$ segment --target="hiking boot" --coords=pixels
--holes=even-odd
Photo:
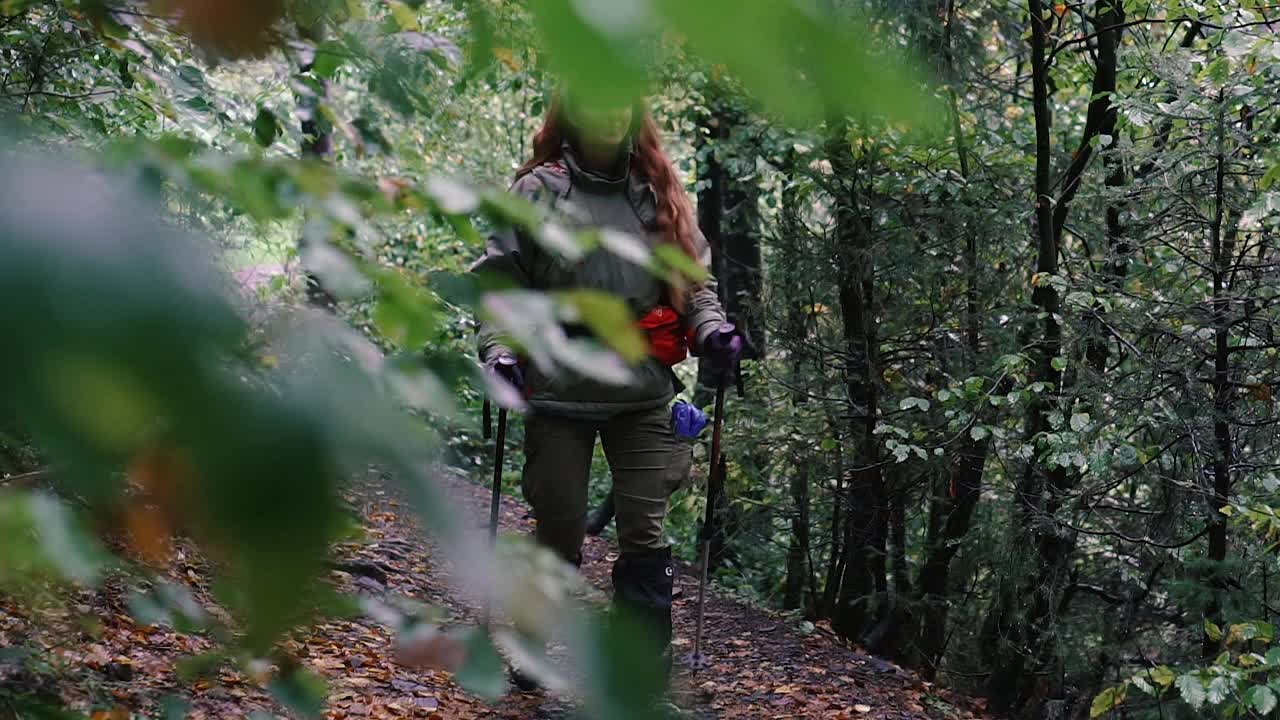
[[[612,583],[615,590],[613,604],[640,623],[646,636],[638,648],[639,652],[650,653],[654,663],[663,669],[665,678],[669,677],[672,664],[671,648],[672,630],[672,599],[675,571],[669,547],[655,551],[623,553],[614,564],[612,570]]]

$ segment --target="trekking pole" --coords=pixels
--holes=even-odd
[[[694,650],[684,658],[685,664],[695,670],[705,668],[709,662],[701,650],[704,627],[705,605],[710,555],[710,548],[713,532],[714,511],[721,489],[726,464],[721,456],[721,443],[724,412],[725,393],[728,371],[718,376],[715,399],[712,440],[705,515],[700,534],[701,550],[701,561]]]
[[[505,439],[507,426],[507,408],[498,408],[497,432],[495,440],[495,450],[489,524],[489,538],[491,546],[495,543],[499,519],[501,497]]]
[[[495,543],[499,520],[506,431],[507,425],[507,409],[499,406],[496,436],[489,524],[489,538],[491,546]],[[485,438],[489,437],[491,413],[490,402],[486,400],[483,407]],[[497,362],[502,365],[509,366],[517,364],[516,358],[504,355],[498,358]]]
[[[495,443],[488,536],[490,548],[495,548],[501,501],[502,480],[508,413],[507,408],[499,407]],[[483,437],[487,440],[492,436],[492,422],[491,403],[487,398],[483,404]],[[491,610],[491,599],[485,599],[482,622],[486,627],[490,624]],[[516,359],[503,356],[498,359],[499,363],[506,365],[514,364]]]

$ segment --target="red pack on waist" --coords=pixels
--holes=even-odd
[[[690,332],[686,326],[683,317],[668,305],[658,305],[638,321],[637,325],[646,336],[648,340],[650,354],[667,366],[673,366],[683,361],[688,355],[692,341]]]

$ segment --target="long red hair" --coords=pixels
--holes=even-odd
[[[633,138],[631,172],[647,180],[653,188],[657,199],[657,229],[665,242],[675,245],[696,262],[699,256],[694,242],[696,226],[692,206],[671,161],[663,150],[660,133],[651,113],[643,102],[637,102],[633,108],[631,136]],[[562,158],[564,141],[573,136],[574,130],[564,112],[563,101],[557,91],[548,104],[542,126],[533,136],[532,155],[516,172],[517,179],[544,164],[556,162]],[[672,288],[671,298],[673,306],[680,311],[684,310],[683,292],[676,288]]]

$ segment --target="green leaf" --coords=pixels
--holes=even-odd
[[[644,661],[661,651],[643,619],[635,615],[625,606],[614,606],[605,622],[588,621],[582,635],[581,657],[588,680],[587,705],[589,716],[614,720],[650,720],[655,717],[651,707],[665,689],[665,671],[660,664]]]
[[[174,666],[175,675],[183,683],[192,683],[199,679],[213,676],[221,665],[227,661],[227,656],[220,652],[209,652],[179,659]]]
[[[327,690],[324,680],[317,675],[305,669],[295,668],[293,671],[276,678],[270,682],[268,689],[272,696],[283,705],[305,718],[322,718]]]
[[[600,246],[619,257],[642,267],[646,266],[650,263],[651,257],[648,245],[641,239],[628,233],[619,232],[606,228],[599,230],[598,237]]]
[[[625,12],[628,3],[593,3],[603,16],[610,16],[616,23],[603,30],[583,16],[583,4],[565,0],[542,0],[531,4],[535,27],[540,36],[552,69],[574,93],[576,103],[595,106],[614,106],[628,104],[647,93],[645,73],[653,54],[638,34],[643,28],[635,27],[638,13]]]
[[[1270,715],[1277,707],[1277,698],[1275,693],[1267,686],[1254,686],[1247,694],[1247,702],[1259,715],[1266,716]]]
[[[438,326],[433,297],[411,285],[396,272],[381,273],[378,283],[380,297],[374,312],[374,320],[381,333],[400,348],[417,350],[433,336]]]
[[[489,636],[480,627],[467,630],[462,642],[465,649],[465,661],[454,673],[454,679],[464,689],[486,700],[493,701],[502,696],[506,690],[506,682],[502,658],[497,653]]]
[[[975,441],[980,441],[990,436],[990,431],[987,427],[979,425],[974,425],[970,430],[970,437]]]
[[[1177,677],[1173,670],[1167,666],[1161,665],[1150,670],[1148,674],[1152,681],[1164,688],[1171,686],[1176,681]]]
[[[1194,709],[1198,710],[1204,705],[1206,697],[1204,685],[1200,678],[1196,675],[1192,674],[1184,674],[1177,679],[1177,686],[1184,701]]]
[[[1229,79],[1231,72],[1230,62],[1228,58],[1224,57],[1218,57],[1205,68],[1203,75],[1217,85],[1222,85]]]
[[[1146,678],[1140,675],[1137,675],[1129,679],[1130,684],[1149,695],[1158,697],[1159,694],[1155,688],[1148,682]]]
[[[259,106],[258,112],[253,122],[253,130],[255,138],[262,147],[270,147],[281,133],[281,127],[278,119],[274,113],[264,106]]]
[[[1259,182],[1260,187],[1264,190],[1268,190],[1275,186],[1280,180],[1280,162],[1269,167]]]
[[[469,214],[474,212],[480,207],[481,199],[479,194],[462,182],[443,176],[432,176],[427,182],[426,191],[428,195],[445,214]]]
[[[188,702],[178,695],[166,695],[159,702],[160,720],[183,720],[188,717],[190,706]]]
[[[1075,413],[1071,416],[1070,425],[1072,430],[1076,432],[1080,432],[1084,430],[1088,427],[1090,420],[1090,415],[1087,413]]]
[[[1274,637],[1274,626],[1268,623],[1250,621],[1231,625],[1227,632],[1227,644],[1236,644],[1253,640],[1261,640],[1265,642],[1271,642]],[[1231,513],[1223,513],[1229,516]]]
[[[1225,702],[1232,694],[1232,688],[1231,681],[1227,678],[1222,676],[1218,676],[1213,678],[1209,684],[1207,695],[1207,701],[1212,705],[1219,705]]]
[[[664,243],[653,247],[653,254],[658,263],[659,273],[677,274],[688,280],[696,283],[705,281],[709,277],[706,269],[696,261],[688,256],[683,250],[671,244]]]
[[[476,277],[470,273],[458,273],[442,271],[433,271],[427,275],[427,286],[446,302],[462,307],[473,307],[479,298],[479,290]]]
[[[182,102],[183,105],[198,112],[212,112],[217,109],[202,95],[196,95]]]
[[[1098,718],[1121,706],[1124,702],[1127,694],[1128,686],[1123,684],[1105,690],[1093,699],[1090,710],[1090,718]]]
[[[67,579],[85,585],[92,584],[98,579],[102,565],[103,552],[78,523],[75,517],[60,501],[45,493],[37,493],[30,497],[29,510],[38,532],[43,552],[56,569]]]
[[[398,0],[389,0],[388,4],[396,22],[402,31],[416,31],[421,29],[417,16],[417,12],[406,3]]]
[[[393,148],[392,144],[373,120],[364,115],[352,121],[351,125],[358,131],[361,141],[369,151],[377,153],[387,153]]]
[[[201,92],[206,88],[205,77],[203,71],[194,65],[185,64],[178,67],[178,77],[191,88],[197,92]]]
[[[920,90],[920,73],[913,62],[895,49],[893,41],[880,41],[872,19],[864,17],[848,22],[789,0],[658,0],[654,4],[670,24],[704,60],[722,64],[755,96],[784,117],[800,123],[821,119],[835,113],[854,115],[878,114],[909,122],[930,123],[945,115],[930,109],[931,104]]]
[[[1209,639],[1215,642],[1219,641],[1223,638],[1223,633],[1220,627],[1208,619],[1204,619],[1204,632]]]
[[[578,322],[584,322],[593,333],[622,356],[627,362],[636,363],[648,354],[648,344],[643,334],[637,329],[634,317],[624,301],[612,294],[591,290],[576,290],[557,294],[558,299],[572,308]]]
[[[332,79],[344,62],[349,51],[342,43],[335,41],[326,41],[316,48],[315,60],[312,69],[317,76],[327,79]]]

